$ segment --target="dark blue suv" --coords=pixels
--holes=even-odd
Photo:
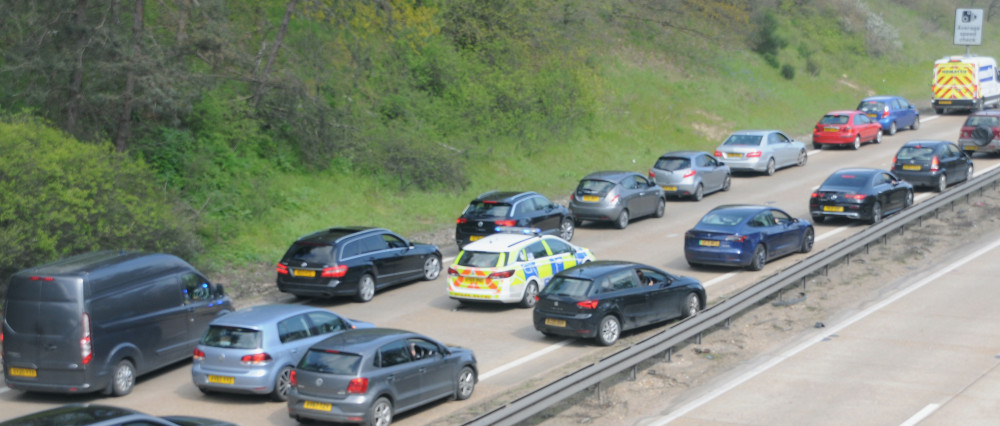
[[[863,111],[873,120],[879,122],[882,126],[883,132],[889,135],[895,135],[898,129],[904,128],[908,128],[912,130],[917,130],[920,124],[919,111],[904,98],[897,96],[874,96],[863,99],[858,105],[857,110]]]

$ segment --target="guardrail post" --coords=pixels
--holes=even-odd
[[[845,257],[845,261],[847,265],[850,265],[851,261],[851,254],[847,254]]]
[[[728,329],[730,328],[731,324],[731,318],[733,317],[729,316],[731,317],[727,317],[725,323],[725,328]]]
[[[672,362],[672,357],[673,347],[667,349],[665,359],[668,363]]]
[[[807,286],[807,282],[806,277],[802,277],[801,282],[801,286],[803,291],[805,291]]]
[[[697,335],[696,344],[700,345],[702,342],[702,333],[698,333]]]
[[[630,381],[636,381],[637,371],[637,367],[638,366],[634,365],[630,368],[630,378],[629,376]]]
[[[603,400],[602,386],[602,382],[598,382],[596,385],[596,390],[598,398],[598,403],[599,405],[603,405],[604,401]]]
[[[869,254],[869,244],[865,244],[864,248],[864,252],[865,254]]]

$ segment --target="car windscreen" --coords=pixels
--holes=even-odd
[[[607,181],[601,180],[585,179],[580,182],[576,191],[579,194],[593,194],[603,196],[607,195],[614,187],[614,183]]]
[[[866,173],[846,172],[844,173],[836,173],[830,176],[823,184],[823,186],[854,187],[860,188],[865,186],[871,179],[871,175]]]
[[[964,126],[969,127],[977,127],[981,126],[993,128],[1000,127],[1000,117],[994,116],[978,116],[974,115],[968,117],[964,125]]]
[[[592,280],[557,275],[548,283],[540,293],[546,295],[553,295],[575,297],[586,297],[592,284]]]
[[[660,157],[654,166],[656,169],[673,171],[676,170],[687,169],[691,167],[691,163],[688,158],[676,157]]]
[[[729,137],[722,145],[736,145],[759,146],[762,139],[761,135],[734,134]]]
[[[507,217],[511,209],[511,205],[500,203],[486,202],[472,201],[463,214],[464,215],[482,217]]]
[[[736,226],[742,223],[751,212],[726,210],[711,211],[703,217],[699,223],[702,224],[714,226]]]
[[[849,120],[849,115],[826,115],[820,120],[820,124],[847,124]]]
[[[286,253],[283,259],[286,261],[295,261],[311,263],[317,263],[324,264],[333,263],[333,245],[302,242],[295,242],[292,246]]]
[[[222,348],[245,349],[256,349],[261,347],[261,332],[257,330],[235,327],[211,325],[201,341],[202,345]]]
[[[362,356],[357,354],[316,349],[310,349],[302,358],[297,366],[298,369],[321,373],[343,375],[356,375],[361,364]]]
[[[912,160],[921,161],[931,161],[933,157],[935,149],[934,147],[926,146],[903,146],[896,156],[897,161],[901,160],[904,161]]]
[[[467,250],[462,252],[455,262],[457,265],[469,267],[484,268],[488,268],[497,267],[502,253],[490,252],[485,252],[469,251]]]
[[[870,101],[862,102],[859,104],[857,109],[863,112],[868,113],[882,113],[885,109],[885,104],[882,102]]]

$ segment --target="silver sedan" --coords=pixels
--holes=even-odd
[[[776,169],[793,165],[804,166],[807,160],[807,153],[805,144],[789,137],[782,132],[775,130],[746,130],[733,133],[715,150],[714,157],[726,163],[733,171],[746,171],[761,172],[772,176]]]
[[[656,184],[662,188],[667,196],[678,197],[689,197],[696,201],[700,201],[704,195],[718,191],[728,191],[731,185],[731,175],[730,168],[724,163],[706,152],[698,151],[675,151],[663,154],[649,171],[649,176]]]

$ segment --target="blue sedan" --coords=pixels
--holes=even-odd
[[[873,96],[863,99],[859,104],[857,109],[865,113],[871,119],[881,124],[884,132],[889,135],[895,135],[899,129],[908,128],[912,130],[918,130],[920,123],[919,112],[916,107],[911,104],[904,98],[897,96]]]
[[[805,253],[812,250],[815,236],[813,226],[809,220],[796,218],[777,208],[760,205],[723,205],[715,208],[705,215],[695,227],[686,232],[684,249],[687,262],[692,266],[706,265],[741,266],[753,270],[761,270],[768,260],[797,252]]]

